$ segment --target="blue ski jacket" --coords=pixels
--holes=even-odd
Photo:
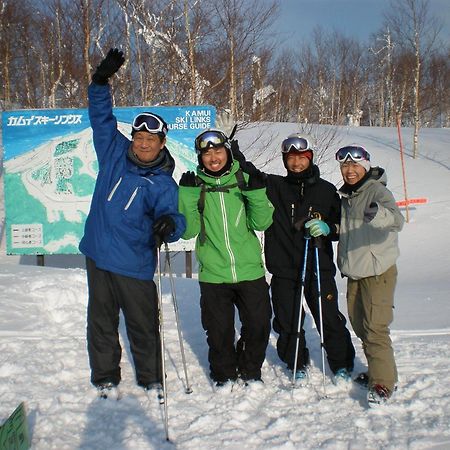
[[[95,261],[98,268],[129,277],[145,280],[153,279],[156,265],[155,242],[152,228],[155,220],[164,215],[170,215],[175,224],[175,230],[169,237],[168,242],[177,241],[185,230],[186,224],[184,216],[178,212],[178,187],[172,176],[175,163],[166,147],[161,151],[166,152],[164,164],[149,168],[142,168],[133,163],[126,155],[132,142],[117,129],[117,121],[112,111],[112,102],[109,85],[99,85],[92,82],[88,90],[90,120],[93,133],[93,141],[98,160],[99,170],[90,209],[85,225],[85,232],[79,246],[80,252]]]

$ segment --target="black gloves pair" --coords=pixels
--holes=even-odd
[[[108,53],[104,59],[100,63],[92,77],[92,81],[97,84],[101,85],[105,85],[108,83],[108,79],[119,70],[119,69],[125,61],[125,58],[122,51],[118,51],[120,50],[116,48],[114,49],[110,49]]]
[[[163,242],[167,242],[169,237],[175,230],[175,223],[173,219],[168,215],[163,215],[154,222],[153,228],[153,232],[156,246],[159,248]]]

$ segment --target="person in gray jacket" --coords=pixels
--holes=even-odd
[[[396,388],[397,372],[389,327],[393,319],[394,292],[397,276],[396,261],[399,255],[398,240],[398,233],[403,227],[404,219],[391,192],[386,187],[387,179],[385,170],[379,167],[371,167],[370,156],[366,149],[358,145],[351,145],[340,148],[336,153],[344,183],[339,192],[342,198],[337,263],[342,275],[348,277],[347,288],[347,299],[349,319],[356,334],[361,340],[368,365],[368,372],[360,374],[355,381],[368,387],[368,404],[372,406],[386,403]]]

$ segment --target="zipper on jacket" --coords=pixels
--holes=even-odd
[[[112,198],[115,192],[120,184],[122,180],[122,177],[120,177],[116,184],[114,186],[109,195],[107,199],[107,201],[111,201]]]
[[[124,209],[127,210],[128,210],[129,207],[133,201],[137,194],[139,187],[136,187],[136,188],[131,196]]]
[[[229,236],[228,224],[226,211],[224,197],[224,192],[219,192],[220,203],[221,203],[222,216],[224,227],[224,231],[225,245],[229,254],[230,258],[231,266],[231,272],[234,283],[237,283],[236,265],[235,258],[234,254],[232,250],[230,241]],[[221,184],[220,183],[219,179],[218,182],[217,184]]]
[[[151,184],[154,184],[154,182],[150,179],[146,177],[140,177],[142,178]]]
[[[240,221],[242,215],[245,209],[245,205],[243,204],[242,204],[238,214],[237,217],[236,221],[235,222],[235,227],[237,227]]]

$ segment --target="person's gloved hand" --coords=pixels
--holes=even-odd
[[[327,223],[319,219],[312,219],[305,223],[305,228],[308,228],[312,237],[327,236],[330,232],[330,228]]]
[[[167,242],[168,237],[175,231],[175,223],[173,219],[168,215],[164,215],[155,220],[153,227],[153,231],[156,245],[160,247],[163,242]]]
[[[231,135],[235,126],[236,125],[232,115],[227,111],[221,111],[223,112],[217,114],[216,117],[216,127],[225,133],[226,136],[231,137],[233,137]]]
[[[234,159],[240,163],[245,163],[246,161],[244,154],[240,151],[239,145],[237,140],[234,139],[230,141],[232,155]]]
[[[372,202],[365,210],[364,213],[364,217],[363,219],[365,223],[367,223],[371,221],[376,215],[378,211],[378,206],[376,202]]]
[[[189,187],[195,187],[197,186],[196,179],[196,175],[193,171],[189,171],[184,173],[183,173],[180,179],[179,184],[180,186]]]
[[[266,187],[265,178],[264,174],[261,172],[257,171],[250,174],[247,185],[247,189],[245,190],[252,190],[264,188]]]
[[[308,221],[308,217],[303,217],[295,222],[293,226],[294,226],[295,230],[300,231],[301,231],[304,229],[305,223],[306,222]]]
[[[108,79],[119,70],[119,69],[125,61],[125,58],[123,52],[116,48],[110,50],[106,56],[97,67],[95,72],[92,77],[92,81],[97,84],[104,85],[108,84]]]

